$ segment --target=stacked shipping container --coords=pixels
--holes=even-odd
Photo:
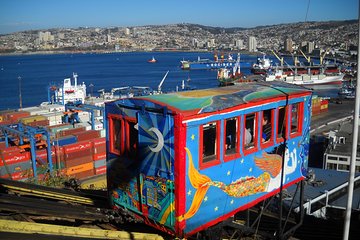
[[[95,175],[105,174],[106,172],[106,139],[104,138],[96,138],[92,140],[93,146],[93,159],[94,163]]]
[[[320,114],[328,111],[328,100],[317,96],[313,96],[312,99],[312,114],[313,116],[318,115]]]
[[[321,99],[317,96],[313,96],[312,99],[312,114],[313,116],[317,115],[321,113],[321,108],[320,103],[321,105]]]
[[[53,166],[55,170],[60,170],[65,174],[71,177],[82,179],[92,176],[106,173],[106,142],[102,132],[95,130],[89,130],[83,125],[78,125],[64,124],[51,125],[50,122],[54,122],[58,123],[58,119],[61,114],[48,113],[43,116],[32,114],[26,111],[4,111],[0,113],[0,124],[8,124],[21,122],[21,123],[32,126],[42,126],[47,128],[52,145],[51,150]],[[0,178],[9,178],[15,180],[24,180],[33,176],[32,169],[31,155],[29,151],[25,151],[17,146],[5,147],[4,138],[0,139]],[[36,157],[37,175],[41,178],[44,173],[48,171],[48,163],[47,150],[45,149],[36,149]],[[44,135],[42,140],[46,140]]]
[[[92,144],[90,140],[81,141],[73,144],[66,145],[63,147],[64,151],[64,158],[66,170],[66,175],[80,179],[92,176],[94,175],[94,169],[92,157]]]
[[[24,108],[19,110],[8,110],[0,111],[0,125],[4,125],[20,123],[34,127],[45,127],[49,134],[51,145],[51,157],[54,169],[70,176],[80,179],[92,176],[106,173],[106,146],[103,127],[101,122],[95,122],[94,126],[96,130],[91,130],[91,126],[88,123],[90,116],[89,112],[81,111],[78,114],[82,123],[74,125],[68,124],[62,124],[65,108],[63,105],[53,104],[47,105],[42,104],[41,106]],[[4,141],[5,138],[0,136],[0,178],[11,178],[15,180],[23,180],[33,176],[31,158],[31,154],[28,148],[23,145],[23,149],[17,146],[6,147]],[[36,157],[37,175],[41,178],[48,170],[48,159],[46,145],[46,135],[43,135],[41,140],[37,139],[43,143],[41,146],[36,143],[37,148],[42,147],[42,149],[36,149]],[[19,144],[18,136],[13,136],[9,135],[12,144]],[[25,143],[29,146],[28,142]]]
[[[328,100],[326,99],[322,99],[320,105],[320,111],[321,113],[329,111],[328,110]]]
[[[11,147],[6,147],[3,141],[0,145],[0,178],[7,178],[15,180],[23,180],[27,178],[28,174],[32,167],[31,162],[31,157],[29,152],[25,152],[17,146]]]

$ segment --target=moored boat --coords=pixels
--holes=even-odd
[[[249,80],[245,77],[241,71],[240,62],[240,54],[238,54],[237,60],[233,68],[230,69],[226,68],[222,68],[218,69],[217,74],[217,80],[219,81],[219,85],[222,86],[233,85],[240,82],[248,82]]]
[[[339,72],[339,67],[336,63],[316,64],[313,63],[305,65],[307,64],[297,62],[298,64],[291,65],[289,64],[277,66],[278,65],[273,65],[271,60],[263,55],[263,58],[258,58],[256,63],[252,65],[251,70],[252,73],[255,74],[265,75],[277,70],[281,70],[284,74],[288,75],[299,74],[328,74],[335,73]],[[280,60],[284,61],[283,59]]]
[[[254,74],[263,74],[265,75],[272,66],[272,61],[268,58],[264,57],[266,56],[264,54],[262,58],[258,58],[256,63],[253,64],[251,68],[251,72]]]
[[[265,81],[270,81],[277,80],[282,81],[293,84],[300,85],[312,88],[339,88],[342,86],[344,74],[334,74],[330,75],[326,74],[316,74],[312,75],[306,74],[302,74],[294,75],[290,76],[279,73],[276,75],[274,74],[266,77]]]
[[[75,102],[84,103],[86,96],[86,86],[84,82],[80,84],[78,84],[77,79],[78,75],[75,73],[73,73],[74,84],[72,84],[71,78],[67,78],[63,80],[63,85],[59,87],[53,86],[52,86],[48,89],[52,91],[49,92],[49,97],[51,99],[50,95],[53,95],[51,100],[49,99],[49,102],[51,102],[60,103],[64,105],[69,102]]]
[[[237,60],[233,59],[231,55],[230,55],[225,59],[224,57],[218,58],[216,54],[215,54],[213,60],[209,59],[202,59],[198,57],[197,61],[193,61],[185,60],[180,61],[181,65],[181,69],[186,70],[210,69],[231,68],[235,66]],[[241,67],[246,67],[250,68],[251,64],[248,62],[241,62]]]
[[[148,63],[156,63],[157,61],[153,56],[152,59],[148,60]]]
[[[331,75],[322,74],[310,75],[306,74],[302,74],[300,75],[288,76],[283,80],[287,82],[295,84],[307,86],[322,85],[336,85],[341,86],[343,79],[344,75],[343,74]]]

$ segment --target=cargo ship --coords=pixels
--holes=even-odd
[[[272,59],[266,58],[264,54],[262,58],[258,58],[256,63],[251,66],[251,71],[253,74],[264,75],[271,73],[277,70],[281,70],[284,74],[288,75],[299,74],[324,74],[335,73],[339,72],[339,66],[336,64],[332,64],[328,63],[324,64],[318,64],[310,63],[306,64],[297,62],[297,64],[293,65],[288,64],[284,65],[284,61],[285,60],[281,59],[281,66],[274,65]]]
[[[229,54],[227,58],[225,60],[224,55],[221,55],[220,59],[219,59],[217,54],[215,54],[213,60],[209,59],[202,59],[198,57],[197,61],[193,61],[185,60],[180,61],[181,65],[181,69],[186,70],[214,69],[227,68],[231,68],[235,66],[237,59],[233,59],[232,55]],[[240,62],[240,66],[244,68],[249,68],[251,67],[251,63],[247,62]]]
[[[343,82],[344,74],[338,71],[333,73],[322,73],[325,71],[321,71],[321,73],[311,73],[309,70],[308,73],[301,74],[297,73],[296,74],[290,73],[276,68],[275,72],[271,72],[266,75],[265,81],[272,81],[277,80],[287,82],[292,84],[301,85],[308,87],[315,88],[341,88]]]

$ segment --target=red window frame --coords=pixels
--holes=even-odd
[[[238,116],[236,117],[232,117],[224,119],[224,124],[223,143],[223,158],[225,162],[233,160],[240,157],[240,117]],[[236,118],[236,125],[237,129],[236,134],[236,140],[235,153],[227,154],[226,153],[226,137],[227,139],[226,132],[226,126],[227,120]]]
[[[258,126],[259,112],[251,112],[253,113],[244,114],[243,120],[242,135],[242,144],[243,152],[245,156],[247,155],[258,151]],[[254,122],[255,122],[254,130],[255,134],[253,136],[253,143],[254,145],[252,147],[246,148],[245,144],[245,140],[246,134],[245,135],[246,129],[246,116],[251,114],[254,114],[255,116]]]
[[[292,109],[294,104],[298,104],[298,116],[297,123],[298,127],[297,131],[292,133],[291,130],[291,126],[290,129],[290,137],[296,137],[301,136],[302,132],[302,127],[303,123],[302,118],[303,120],[304,103],[305,102],[298,102],[291,104],[290,111],[290,127],[292,122],[291,116],[292,118]]]
[[[279,118],[280,108],[284,108],[285,110],[284,123],[285,121],[284,128],[285,134],[285,138],[288,138],[288,113],[289,107],[287,106],[279,106],[281,107],[277,108],[276,115],[277,115],[276,128],[276,142],[279,143],[284,142],[284,138],[282,137],[278,137],[279,122]]]
[[[116,154],[118,155],[122,155],[124,151],[124,129],[124,120],[123,118],[118,116],[118,115],[109,114],[108,116],[109,126],[109,149],[110,153]],[[120,141],[119,140],[120,146],[120,150],[114,148],[114,121],[120,121],[120,136],[118,136]]]
[[[130,139],[131,135],[130,130],[130,124],[128,123],[133,123],[134,125],[134,127],[137,123],[135,118],[130,118],[126,117],[124,122],[125,128],[125,140],[126,144],[125,149],[127,153],[130,153],[132,150],[130,146]],[[136,143],[135,149],[137,149],[138,145],[138,140]],[[135,137],[138,139],[138,136]]]
[[[206,168],[214,166],[220,164],[220,153],[219,155],[220,147],[220,121],[214,121],[199,126],[199,132],[200,130],[199,139],[199,167],[201,170]],[[215,157],[216,158],[204,163],[203,150],[203,143],[204,139],[203,132],[203,126],[207,124],[212,124],[210,123],[215,123],[216,125],[216,142]]]
[[[261,116],[261,120],[260,125],[261,123],[260,132],[260,142],[261,148],[266,148],[270,146],[274,145],[274,141],[275,137],[274,135],[275,121],[275,109],[267,109],[271,111],[271,127],[272,125],[271,135],[270,139],[267,141],[263,141],[262,138],[263,129],[262,122],[264,116],[264,112],[263,110]]]

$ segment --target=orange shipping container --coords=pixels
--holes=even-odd
[[[65,163],[65,167],[68,168],[74,167],[80,165],[87,163],[92,162],[92,157],[90,156],[81,156],[83,157],[79,157],[75,159],[69,160],[71,161],[66,160]]]
[[[73,167],[67,168],[66,173],[68,175],[70,175],[86,171],[91,170],[93,170],[93,164],[94,163],[90,162],[88,163],[87,163],[79,165]]]

